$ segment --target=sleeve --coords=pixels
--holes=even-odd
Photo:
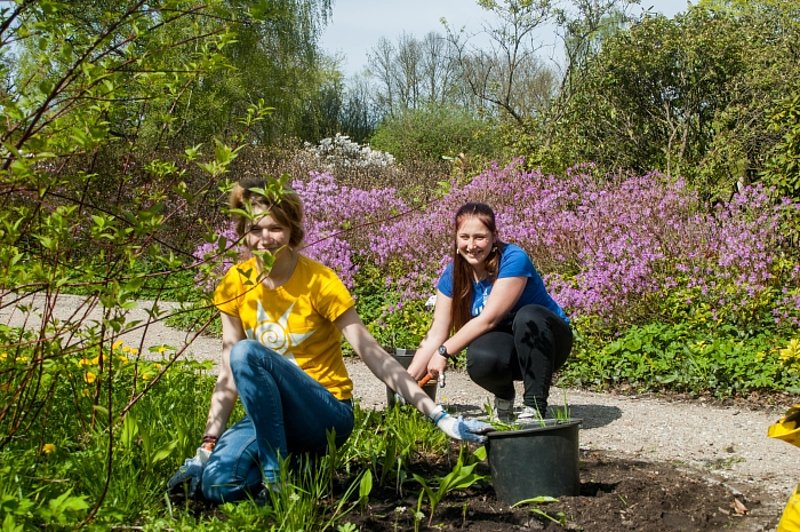
[[[518,277],[537,278],[538,274],[535,269],[531,260],[525,251],[521,248],[512,244],[507,244],[502,256],[498,278]]]
[[[345,312],[354,306],[355,302],[347,288],[332,269],[324,268],[318,277],[316,291],[317,295],[315,305],[317,312],[329,321],[333,322]]]
[[[453,264],[452,262],[447,265],[444,271],[441,275],[437,284],[437,289],[443,294],[448,297],[452,298],[453,294]]]
[[[231,267],[215,290],[213,298],[213,304],[222,312],[226,314],[238,317],[244,294],[248,286],[255,286],[257,273],[253,265],[246,262]]]

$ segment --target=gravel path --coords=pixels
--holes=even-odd
[[[552,389],[551,404],[563,403],[565,396],[573,416],[583,420],[580,436],[580,448],[601,450],[633,459],[648,461],[668,461],[704,471],[710,481],[722,482],[736,490],[759,496],[763,511],[778,515],[799,478],[797,466],[800,455],[800,448],[766,437],[767,427],[776,421],[789,404],[757,411],[734,407],[724,407],[698,402],[673,402],[647,397],[626,397],[567,389]],[[193,337],[163,325],[162,320],[123,335],[125,342],[146,352],[148,347],[166,344],[179,349],[185,347],[184,356],[202,359],[218,357],[220,340],[205,336]],[[449,411],[480,416],[490,396],[471,381],[463,371],[448,371],[446,388],[439,389],[438,398]],[[15,302],[12,294],[3,294],[0,300],[0,323],[16,326],[35,326],[41,323],[45,300],[42,296]],[[355,394],[364,408],[383,408],[386,403],[386,388],[356,359],[347,361],[355,386]],[[60,296],[51,314],[59,320],[98,319],[99,309],[90,309],[78,296]],[[148,318],[143,309],[150,308],[151,303],[144,302],[130,314],[129,319],[139,319],[146,323]],[[20,302],[30,306],[30,310],[23,312],[19,309]],[[175,308],[162,302],[160,308]]]

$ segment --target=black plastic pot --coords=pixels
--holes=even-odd
[[[408,368],[415,354],[415,350],[400,348],[385,348],[385,350],[393,356],[404,368]],[[433,400],[436,401],[437,383],[434,379],[422,387],[423,391]],[[395,392],[387,386],[386,388],[387,402],[390,407],[395,405]]]
[[[578,495],[580,486],[578,467],[579,457],[578,431],[581,420],[577,419],[562,421],[547,419],[540,423],[535,423],[518,430],[488,432],[487,454],[493,485],[498,499],[510,504],[540,496],[549,496],[553,497]]]

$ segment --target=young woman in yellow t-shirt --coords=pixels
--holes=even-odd
[[[262,489],[278,489],[279,459],[290,454],[323,453],[327,447],[327,432],[333,430],[337,446],[343,444],[353,429],[352,384],[345,367],[340,346],[342,334],[375,376],[434,421],[450,437],[481,443],[491,426],[479,421],[451,417],[428,397],[404,368],[381,348],[357,316],[351,294],[332,270],[300,254],[304,236],[302,203],[296,193],[286,189],[276,201],[269,200],[265,181],[241,182],[231,193],[230,207],[249,214],[236,217],[237,232],[255,256],[229,269],[214,293],[214,303],[221,312],[223,334],[222,366],[212,397],[203,441],[196,454],[168,482],[171,489],[189,482],[189,492],[213,501],[231,501],[255,495]],[[238,396],[247,414],[241,421],[226,429],[227,422]],[[272,268],[266,269],[262,257],[274,257]]]

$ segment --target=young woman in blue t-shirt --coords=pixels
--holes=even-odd
[[[468,373],[472,380],[494,395],[494,415],[501,420],[512,420],[515,395],[514,380],[522,380],[524,389],[522,409],[517,419],[546,417],[547,402],[553,374],[566,360],[571,350],[573,337],[566,314],[548,293],[540,276],[525,251],[518,246],[499,241],[493,209],[482,203],[467,203],[458,210],[455,217],[455,235],[453,259],[439,279],[433,322],[408,370],[417,379],[428,372],[436,376],[443,373],[451,356],[466,348]]]

